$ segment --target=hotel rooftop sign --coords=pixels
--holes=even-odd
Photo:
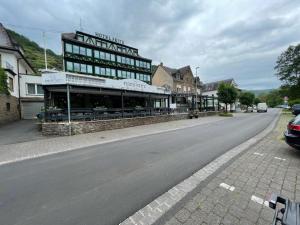
[[[102,34],[97,32],[95,32],[95,34],[97,37],[111,41],[124,45],[124,41],[116,38],[114,37],[110,37],[112,36]]]
[[[96,33],[96,36],[77,31],[76,34],[76,39],[87,44],[94,45],[94,46],[103,48],[119,52],[134,56],[138,56],[138,49],[134,48],[124,45],[124,41],[121,40],[110,36],[98,33]]]

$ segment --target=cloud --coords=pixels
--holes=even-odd
[[[22,28],[20,26],[46,28],[47,32],[47,45],[56,52],[61,53],[60,32],[72,32],[79,27],[79,22],[81,18],[84,31],[91,33],[96,31],[114,36],[124,40],[127,44],[138,48],[142,56],[153,59],[153,63],[163,62],[170,67],[180,67],[188,64],[193,68],[200,66],[200,78],[204,81],[212,81],[225,78],[233,77],[242,88],[267,88],[278,87],[280,84],[274,74],[273,68],[278,55],[291,44],[300,43],[300,2],[296,0],[275,0],[271,1],[251,0],[229,0],[215,1],[205,0],[201,1],[195,0],[188,1],[156,0],[150,1],[146,0],[82,1],[48,1],[22,0],[10,1],[0,0],[0,22],[9,27],[29,37],[42,45],[42,36],[40,30]],[[20,25],[15,27],[8,24]]]

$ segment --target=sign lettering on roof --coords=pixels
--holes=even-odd
[[[112,37],[98,33],[96,33],[96,37],[91,36],[80,33],[77,33],[77,35],[76,39],[85,43],[88,44],[107,49],[135,56],[138,56],[138,50],[134,48],[128,47],[123,45],[124,43],[122,40]]]
[[[108,36],[110,35],[105,35],[101,33],[95,32],[95,35],[100,38],[115,42],[120,44],[124,44],[124,41],[120,39],[118,39],[114,37]]]

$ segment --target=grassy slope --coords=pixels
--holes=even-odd
[[[44,49],[39,46],[36,42],[30,40],[26,37],[15,32],[7,29],[8,32],[11,37],[20,45],[21,45],[25,52],[25,55],[35,69],[36,70],[45,68],[44,59]],[[47,58],[48,68],[52,69],[53,68],[60,69],[61,71],[62,67],[62,56],[58,55],[55,54],[52,50],[48,49],[47,50]]]

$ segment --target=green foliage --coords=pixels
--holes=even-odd
[[[11,37],[20,45],[21,45],[24,50],[25,54],[25,56],[31,63],[35,70],[41,69],[45,68],[44,55],[44,49],[42,48],[36,43],[30,40],[26,37],[15,32],[11,30],[7,29],[8,32]],[[58,55],[55,54],[52,50],[48,49],[47,50],[47,60],[48,68],[52,69],[53,68],[60,70],[62,69],[62,56]]]
[[[10,93],[8,88],[7,79],[8,79],[7,75],[4,70],[0,67],[0,94],[5,94],[9,95]]]
[[[257,104],[261,102],[261,101],[257,96],[254,100],[254,104],[257,105],[259,105]]]
[[[278,58],[276,62],[275,70],[277,71],[276,74],[280,80],[285,82],[286,84],[291,86],[300,84],[300,44],[299,44],[295,46],[289,46],[288,49],[283,52]]]
[[[259,96],[260,101],[262,102],[266,102],[268,106],[272,107],[276,107],[275,106],[283,104],[283,99],[284,95],[282,94],[281,89],[277,90],[279,89],[271,91],[269,94]]]
[[[237,90],[233,85],[222,82],[219,86],[218,89],[217,93],[219,101],[225,104],[226,106],[226,113],[227,111],[227,105],[230,104],[234,103],[236,100],[238,95],[238,91]]]
[[[280,80],[284,82],[284,85],[281,86],[280,91],[281,97],[286,96],[292,101],[300,98],[300,44],[299,44],[295,46],[289,46],[287,50],[286,50],[279,56],[275,66],[276,74]]]
[[[224,113],[219,113],[219,116],[226,117],[233,117],[233,114],[231,113],[226,113],[228,112]]]
[[[289,100],[288,103],[291,107],[292,106],[295,104],[300,104],[300,97],[299,99]]]
[[[248,107],[248,106],[252,106],[254,102],[255,96],[253,93],[249,92],[242,92],[239,97],[239,100],[242,105],[244,105]],[[248,111],[248,108],[247,109]]]

